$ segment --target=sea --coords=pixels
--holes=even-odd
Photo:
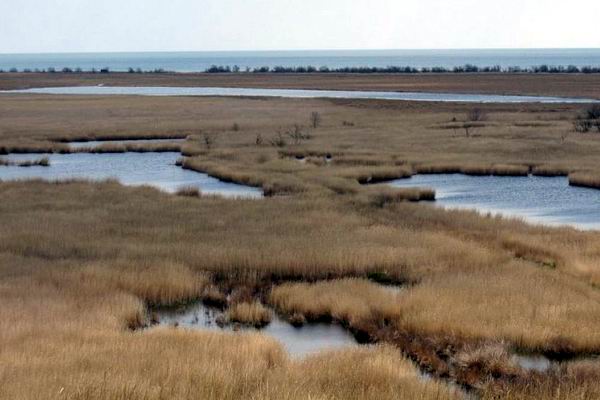
[[[307,51],[179,52],[83,53],[11,54],[0,54],[0,70],[6,71],[41,70],[70,68],[74,70],[79,68],[84,71],[106,69],[113,71],[126,71],[131,68],[146,71],[161,70],[179,72],[203,72],[212,66],[237,67],[242,71],[265,67],[299,67],[303,66],[326,67],[331,69],[351,67],[370,67],[383,68],[393,66],[419,68],[431,68],[440,67],[450,69],[468,64],[483,67],[499,66],[503,68],[519,67],[523,69],[544,65],[553,66],[600,67],[600,49],[470,49],[466,50],[329,50]]]

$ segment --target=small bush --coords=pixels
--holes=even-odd
[[[201,192],[197,187],[191,186],[186,186],[178,189],[177,188],[176,194],[177,196],[188,197],[201,197]]]
[[[261,134],[257,134],[255,140],[256,147],[257,146],[262,146],[264,144],[264,140]]]
[[[287,142],[281,132],[278,132],[276,136],[269,140],[269,142],[272,146],[277,147],[283,147],[287,146]]]
[[[575,119],[573,123],[575,131],[581,133],[588,133],[594,126],[600,133],[600,105],[594,104],[579,114]]]

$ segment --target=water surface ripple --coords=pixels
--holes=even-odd
[[[262,189],[221,181],[206,174],[184,169],[174,164],[181,156],[179,152],[141,153],[128,152],[126,153],[102,153],[98,154],[88,153],[54,154],[13,154],[3,157],[8,160],[15,161],[35,160],[47,156],[50,162],[50,167],[36,166],[30,167],[0,166],[0,180],[19,180],[39,178],[49,180],[81,179],[100,180],[112,178],[116,179],[123,184],[132,186],[149,185],[171,193],[182,187],[196,187],[206,194],[216,194],[229,197],[258,198],[262,197]]]
[[[403,188],[410,187],[428,187],[436,190],[436,203],[446,208],[472,209],[484,212],[499,213],[507,216],[523,218],[531,222],[557,226],[562,225],[572,226],[581,229],[600,229],[600,190],[569,186],[567,177],[518,177],[472,176],[460,174],[447,174],[427,175],[423,174],[390,182],[391,186]]]

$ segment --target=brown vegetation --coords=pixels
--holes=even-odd
[[[428,173],[514,174],[595,171],[600,143],[596,135],[575,135],[564,143],[557,140],[570,126],[575,107],[560,105],[482,105],[488,118],[476,137],[455,136],[438,126],[469,110],[465,105],[336,100],[67,97],[2,95],[1,151],[64,149],[57,141],[68,129],[74,137],[185,133],[182,166],[228,180],[260,187],[273,196],[260,201],[202,196],[192,199],[170,196],[147,187],[127,188],[113,182],[0,182],[0,366],[0,397],[96,399],[232,398],[451,398],[447,384],[421,381],[414,363],[435,376],[460,382],[486,398],[571,398],[599,393],[595,362],[587,376],[576,362],[547,374],[527,373],[510,362],[507,354],[516,349],[566,357],[600,352],[599,320],[600,244],[599,233],[528,225],[520,221],[439,208],[404,200],[432,199],[434,192],[423,188],[407,191],[362,184]],[[297,325],[315,319],[334,319],[366,339],[395,346],[347,350],[291,362],[278,344],[259,335],[196,333],[172,329],[130,331],[148,323],[147,305],[181,303],[198,300],[227,309],[240,322],[264,320],[263,303],[272,305]],[[280,127],[302,122],[316,109],[324,118],[309,140],[274,148],[256,137],[272,138]],[[219,140],[207,150],[201,132],[219,132]],[[550,125],[542,129],[514,126],[520,121],[536,120]],[[372,281],[407,285],[401,291]],[[230,129],[235,120],[240,130]]]
[[[569,184],[573,186],[577,186],[591,188],[600,189],[600,174],[596,173],[588,172],[578,172],[569,174]]]
[[[195,73],[175,74],[170,73],[158,74],[136,74],[120,73],[98,74],[68,74],[2,73],[0,77],[0,90],[40,87],[71,86],[95,86],[101,84],[108,86],[176,86],[304,89],[359,90],[426,92],[445,92],[564,96],[593,98],[600,99],[600,93],[598,89],[599,74],[505,74],[501,73],[463,74],[334,74],[210,74]]]
[[[177,188],[176,195],[184,197],[200,197],[201,193],[200,189],[194,186],[185,186],[187,187],[182,187],[178,189]]]
[[[259,302],[246,303],[245,302],[232,305],[227,311],[227,319],[231,322],[260,327],[267,325],[272,320],[272,312]]]
[[[11,166],[24,167],[41,166],[46,167],[50,166],[50,162],[48,157],[44,157],[39,159],[33,160],[17,161],[13,161],[0,158],[0,166]]]

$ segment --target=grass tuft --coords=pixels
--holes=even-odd
[[[195,198],[201,197],[202,193],[201,193],[200,189],[194,186],[184,186],[186,187],[181,187],[177,189],[176,194],[177,196],[188,197],[197,197]]]
[[[259,327],[263,327],[270,323],[272,319],[272,312],[258,301],[250,303],[238,303],[231,306],[227,311],[227,318],[230,322]]]

